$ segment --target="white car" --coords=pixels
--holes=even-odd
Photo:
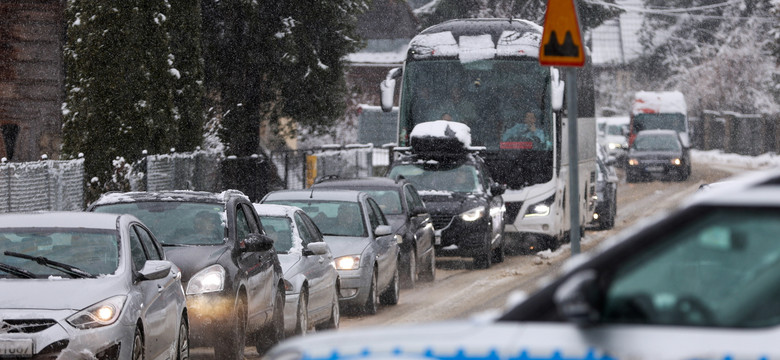
[[[376,328],[364,328],[291,340],[273,348],[267,357],[274,360],[400,359],[481,360],[542,359],[774,359],[780,356],[780,248],[780,170],[747,177],[731,185],[697,194],[679,209],[644,222],[601,245],[597,251],[575,256],[562,267],[560,276],[494,320],[470,320]]]
[[[338,328],[340,321],[339,296],[339,278],[330,249],[314,222],[299,207],[271,204],[253,204],[267,235],[274,240],[274,246],[282,267],[286,294],[286,302],[284,308],[285,334],[303,335],[313,329],[333,329]]]
[[[67,359],[186,359],[189,355],[188,324],[180,271],[176,265],[166,260],[162,249],[150,231],[136,218],[130,215],[61,212],[57,213],[17,214],[0,215],[0,302],[0,358]]]

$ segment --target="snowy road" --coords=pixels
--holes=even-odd
[[[518,290],[529,292],[533,290],[539,281],[548,276],[570,256],[570,248],[567,243],[553,253],[548,253],[544,256],[528,255],[508,256],[504,263],[495,264],[488,270],[473,270],[471,259],[451,258],[438,258],[436,281],[432,283],[419,283],[414,289],[402,291],[399,305],[382,307],[375,316],[343,316],[341,328],[425,322],[461,318],[498,311],[504,306],[512,293]],[[695,192],[702,183],[713,182],[728,176],[741,169],[734,166],[707,165],[694,163],[692,176],[685,182],[663,182],[625,183],[623,174],[619,171],[621,181],[618,187],[618,214],[614,230],[605,231],[585,231],[582,241],[582,251],[588,251],[605,239],[637,221],[674,207],[687,196]],[[211,349],[199,348],[192,351],[192,359],[211,359]],[[260,359],[253,348],[247,347],[247,359]]]

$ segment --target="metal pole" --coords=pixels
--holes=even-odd
[[[577,92],[576,67],[567,68],[566,85],[566,91],[568,115],[567,118],[568,125],[569,169],[570,181],[569,185],[570,193],[570,234],[571,254],[572,256],[580,253],[580,217],[579,206],[580,202],[578,164],[579,166],[578,151],[577,111]]]

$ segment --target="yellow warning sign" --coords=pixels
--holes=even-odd
[[[576,7],[573,0],[548,0],[539,57],[539,61],[541,65],[552,66],[566,66],[583,67],[585,60],[585,54]]]

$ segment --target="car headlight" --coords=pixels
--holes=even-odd
[[[671,164],[678,166],[682,164],[681,159],[677,158],[673,158],[672,160],[671,158]]]
[[[530,205],[524,217],[543,216],[547,216],[550,212],[550,208],[553,203],[555,199],[555,194],[542,201],[535,204]]]
[[[472,222],[477,220],[479,219],[484,215],[485,211],[484,207],[477,207],[472,209],[471,209],[460,214],[461,219],[468,222]]]
[[[629,158],[628,164],[632,166],[634,166],[639,165],[639,161],[637,159],[631,158],[630,160]]]
[[[200,271],[193,276],[188,283],[187,286],[186,294],[191,295],[222,291],[224,287],[225,277],[225,269],[219,265],[213,265]]]
[[[67,318],[66,321],[73,326],[80,329],[88,329],[111,325],[118,319],[126,299],[126,295],[119,295],[101,301],[86,308]]]
[[[335,259],[335,265],[337,270],[354,270],[359,268],[360,264],[360,255],[351,255],[339,257]]]
[[[622,144],[618,143],[609,143],[608,145],[609,149],[613,150],[616,149],[620,149],[622,148]]]

